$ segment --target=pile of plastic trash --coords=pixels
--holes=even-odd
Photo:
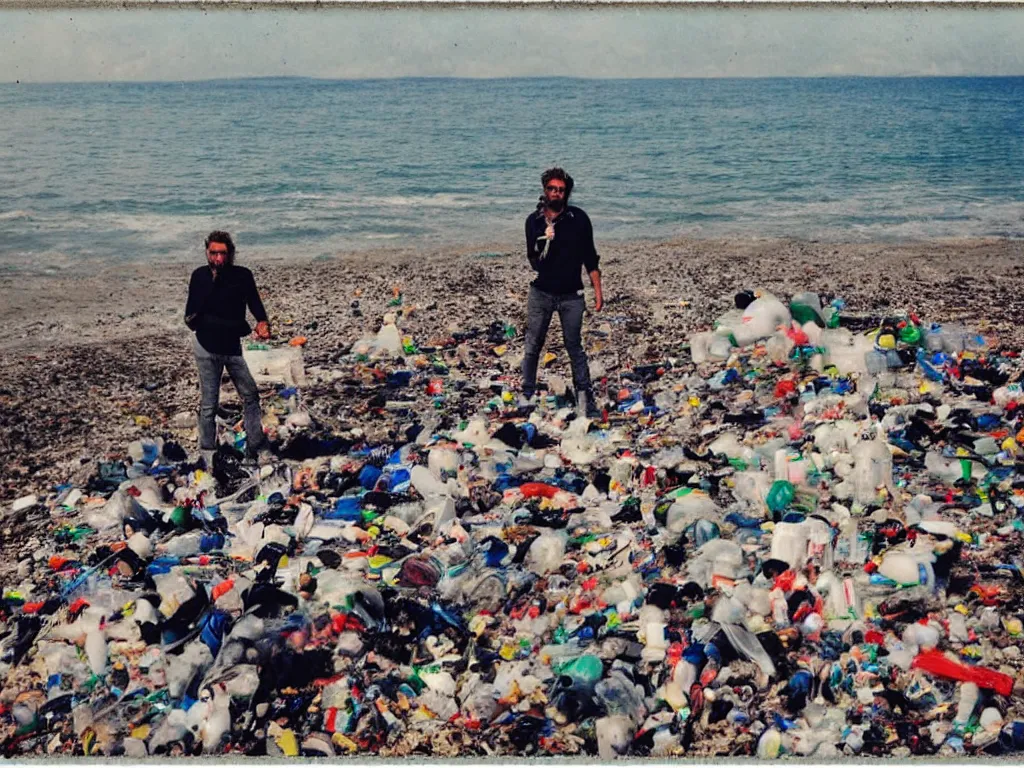
[[[99,462],[88,483],[18,500],[7,510],[3,525],[34,515],[44,522],[33,542],[4,542],[5,553],[24,552],[0,602],[0,733],[5,754],[148,755],[239,753],[254,755],[524,755],[675,756],[998,755],[1024,749],[1024,666],[1022,413],[1019,357],[992,338],[915,317],[864,317],[805,292],[789,300],[744,291],[712,330],[691,337],[688,356],[607,374],[598,389],[605,413],[593,422],[576,412],[571,391],[553,375],[535,403],[521,404],[513,382],[486,367],[518,342],[515,329],[502,320],[428,348],[401,334],[394,314],[330,370],[309,371],[309,387],[292,351],[264,422],[281,459],[253,471],[239,463],[245,437],[231,417],[210,472],[167,435],[130,445],[123,460]]]

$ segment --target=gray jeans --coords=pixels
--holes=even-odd
[[[199,374],[201,397],[198,420],[199,446],[201,450],[212,450],[216,448],[216,413],[218,408],[222,373],[226,369],[243,403],[244,425],[246,433],[247,451],[250,455],[255,455],[265,442],[261,419],[258,387],[242,355],[220,355],[209,352],[193,337],[193,348]]]
[[[538,363],[553,314],[558,313],[562,330],[564,344],[571,362],[574,387],[577,393],[591,394],[591,384],[587,358],[583,347],[581,335],[585,304],[583,295],[574,293],[568,294],[550,294],[531,286],[527,306],[527,324],[524,356],[522,366],[523,394],[530,398],[535,392]]]

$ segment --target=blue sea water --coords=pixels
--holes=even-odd
[[[86,257],[147,258],[194,256],[201,236],[214,227],[232,231],[247,254],[319,255],[384,246],[465,248],[482,243],[519,248],[524,217],[537,201],[540,171],[552,164],[563,165],[578,181],[573,201],[591,213],[598,241],[731,236],[867,241],[986,236],[1024,236],[1024,78],[829,78],[821,79],[627,80],[521,79],[497,80],[420,79],[361,81],[285,79],[166,83],[0,85],[0,263]]]

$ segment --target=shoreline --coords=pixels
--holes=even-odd
[[[616,252],[642,246],[658,249],[702,244],[722,249],[738,245],[775,245],[781,247],[832,247],[844,249],[882,248],[899,251],[934,246],[945,248],[960,246],[969,247],[1002,245],[1019,247],[1024,255],[1024,235],[1017,237],[994,235],[987,236],[898,238],[872,240],[747,234],[715,235],[702,236],[689,233],[675,237],[651,237],[595,238],[599,254]],[[348,261],[370,258],[430,257],[485,258],[523,255],[523,245],[518,239],[513,242],[506,240],[482,240],[458,246],[443,241],[404,246],[388,245],[383,241],[311,257],[288,253],[266,256],[262,247],[251,253],[243,243],[239,244],[240,263],[256,266]],[[198,245],[193,256],[178,255],[171,257],[156,255],[149,257],[121,259],[111,256],[52,253],[33,254],[15,259],[0,252],[0,279],[26,276],[34,278],[66,276],[88,276],[98,270],[168,268],[189,269],[202,262],[202,249]],[[47,262],[36,267],[36,260]]]
[[[197,406],[196,376],[182,316],[189,274],[202,260],[109,266],[92,274],[0,275],[0,321],[5,329],[0,353],[0,452],[9,458],[0,473],[0,499],[7,500],[63,482],[107,453],[123,451],[128,442],[172,428],[173,417]],[[745,288],[761,288],[788,296],[806,289],[842,297],[853,314],[914,309],[927,320],[987,323],[1009,344],[1023,345],[1024,299],[1017,297],[1024,274],[1024,241],[997,239],[888,244],[840,244],[774,239],[684,240],[601,246],[607,309],[599,315],[589,311],[584,326],[592,364],[613,371],[671,356],[692,367],[682,350],[689,333],[706,328],[731,305],[734,293]],[[253,268],[280,345],[297,335],[307,336],[306,365],[330,370],[354,341],[376,331],[396,287],[403,293],[404,307],[415,307],[401,328],[423,346],[454,331],[506,320],[521,330],[505,357],[480,357],[473,365],[518,376],[513,360],[520,347],[530,269],[519,251],[475,246],[455,251],[386,248],[373,253],[347,252],[328,259],[238,261]],[[562,375],[568,371],[556,321],[547,342],[559,357],[551,370]],[[179,431],[183,446],[192,451],[188,429]],[[345,408],[347,395],[338,395],[336,404]],[[592,293],[587,288],[587,306],[592,311]]]

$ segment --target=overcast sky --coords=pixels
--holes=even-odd
[[[170,80],[273,76],[348,78],[412,76],[494,77],[556,75],[590,77],[714,77],[864,75],[1024,75],[1024,8],[821,8],[732,6],[688,8],[538,8],[261,10],[257,11],[107,10],[0,10],[0,82]]]

